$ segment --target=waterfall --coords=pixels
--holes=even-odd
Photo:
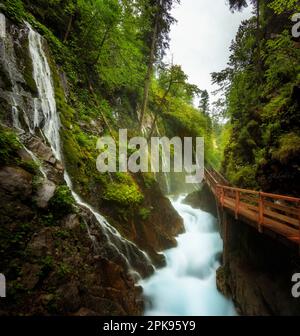
[[[216,226],[216,219],[210,214],[181,203],[183,196],[176,201],[172,202],[173,206],[183,218],[186,232],[178,237],[178,246],[165,252],[167,263],[166,267],[155,272],[155,274],[148,279],[140,281],[149,304],[146,310],[146,315],[163,316],[223,316],[236,315],[232,301],[226,298],[217,290],[216,283],[216,271],[220,264],[219,260],[222,249],[222,241]]]
[[[5,39],[6,37],[6,21],[5,17],[1,12],[0,14],[0,37],[1,39]]]
[[[28,23],[26,25],[29,31],[28,35],[30,56],[31,56],[33,69],[33,75],[38,91],[38,96],[34,99],[33,110],[34,114],[32,131],[34,133],[37,128],[41,130],[43,134],[49,143],[57,160],[63,161],[60,139],[60,119],[57,111],[54,88],[52,78],[50,67],[44,49],[42,36],[34,31]],[[64,175],[65,181],[70,189],[77,204],[92,213],[97,222],[98,226],[106,240],[108,246],[122,258],[130,274],[137,278],[141,278],[136,271],[136,266],[140,263],[144,263],[150,267],[152,267],[151,261],[147,254],[139,249],[136,245],[121,236],[121,235],[114,227],[109,224],[107,220],[88,204],[82,200],[78,194],[74,190],[71,179],[65,169]],[[90,231],[89,227],[87,227],[88,233],[94,245],[95,249],[101,250],[101,246],[97,246],[94,238]]]
[[[32,61],[33,69],[33,75],[38,91],[38,98],[34,98],[34,118],[33,123],[34,129],[37,127],[41,127],[45,136],[50,144],[55,156],[58,160],[62,161],[60,138],[59,132],[60,124],[59,118],[56,107],[54,88],[52,81],[51,72],[46,55],[45,54],[41,35],[34,31],[28,23],[27,24],[29,31],[28,37],[29,41],[29,49]]]
[[[166,188],[167,195],[169,195],[171,191],[170,175],[170,171],[169,173],[164,171],[167,167],[167,161],[164,150],[162,150],[162,159],[163,175],[165,180]]]
[[[166,152],[162,149],[161,153],[162,167],[162,175],[164,182],[164,186],[165,192],[168,196],[171,192],[171,185],[170,172],[164,172],[165,169],[166,171],[167,165],[167,159],[165,153]],[[156,132],[158,137],[162,137],[161,136],[157,123],[156,125]],[[155,174],[155,178],[157,181],[157,177],[160,175],[156,173]],[[152,163],[155,165],[155,162]]]

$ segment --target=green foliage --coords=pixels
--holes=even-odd
[[[16,162],[17,158],[17,152],[21,147],[21,145],[15,134],[12,132],[3,128],[4,127],[0,126],[0,165],[8,164]]]
[[[17,280],[14,280],[7,284],[7,296],[10,297],[13,302],[19,302],[24,294],[25,290],[24,286]]]
[[[209,95],[207,90],[202,90],[200,96],[201,98],[199,107],[205,114],[208,113],[209,109]]]
[[[0,4],[0,11],[1,10],[11,19],[17,22],[22,22],[22,21],[26,15],[25,12],[23,4],[24,3],[20,0],[4,0],[4,6],[1,6],[3,4]]]
[[[41,271],[40,272],[39,276],[42,278],[46,277],[49,273],[50,272],[54,269],[54,260],[52,256],[50,255],[48,255],[46,256],[40,260]]]
[[[49,205],[55,217],[60,218],[74,211],[74,206],[75,202],[70,190],[66,185],[64,185],[57,187],[57,188],[54,195],[51,199]]]
[[[139,213],[140,218],[144,221],[146,221],[149,217],[151,213],[151,210],[146,208],[140,208]]]
[[[233,184],[242,188],[246,188],[257,189],[258,187],[256,180],[256,168],[252,166],[245,166],[238,169],[239,170],[235,173],[231,173],[231,175],[229,175],[229,177]]]
[[[62,262],[58,265],[58,269],[57,273],[60,278],[64,278],[72,272],[72,271],[71,267],[67,264],[63,262]]]
[[[47,226],[48,227],[55,226],[56,222],[55,217],[53,214],[54,213],[49,213],[49,214],[42,216],[41,220],[42,220],[43,225]]]
[[[70,235],[68,231],[64,230],[60,230],[56,232],[55,235],[57,238],[64,239],[68,238]]]
[[[136,184],[134,182],[130,185],[113,182],[108,185],[106,190],[104,192],[103,197],[105,200],[115,202],[122,206],[126,207],[127,206],[131,206],[133,207],[140,204],[143,200],[144,199],[143,195]]]
[[[145,186],[147,189],[151,189],[156,182],[152,174],[148,173],[144,173],[143,175],[143,179]]]
[[[293,11],[294,13],[299,12],[300,8],[299,1],[297,0],[275,0],[269,4],[269,7],[273,9],[276,14],[280,14],[284,12],[285,11]]]
[[[289,33],[290,32],[284,31],[280,36],[275,39],[266,41],[266,47],[263,57],[264,55],[265,65],[268,67],[265,74],[266,78],[266,94],[267,94],[278,88],[283,85],[288,84],[296,80],[300,69],[299,61],[300,57],[300,52],[299,48],[295,48],[294,42],[293,42]]]
[[[40,164],[33,160],[27,161],[27,160],[25,161],[21,161],[19,164],[20,168],[21,167],[30,173],[34,175],[37,175],[39,172]]]
[[[300,134],[290,133],[288,134],[282,135],[279,140],[279,148],[275,150],[271,153],[273,158],[278,160],[283,163],[288,163],[289,159],[299,157],[300,151]]]
[[[225,150],[229,145],[229,144],[231,137],[232,130],[231,126],[229,122],[225,123],[227,124],[221,125],[216,124],[215,126],[214,133],[215,137],[213,140],[214,151],[215,155],[215,159],[213,161],[215,164],[212,165],[218,170],[222,169],[221,168],[221,164],[224,160],[224,154]]]
[[[259,12],[260,16],[258,20],[251,19],[242,23],[231,47],[231,54],[228,68],[219,73],[212,74],[214,82],[219,84],[226,98],[225,104],[226,112],[230,120],[231,135],[224,150],[222,169],[232,183],[247,188],[255,188],[278,192],[278,184],[271,176],[290,176],[290,182],[298,178],[297,170],[299,166],[297,155],[299,148],[297,144],[299,131],[299,100],[297,96],[300,81],[299,74],[300,51],[293,40],[290,33],[290,17],[295,1],[285,1],[277,0],[270,4],[265,1],[260,1]],[[238,1],[232,1],[232,5],[239,7]],[[295,191],[290,188],[289,193],[296,192],[297,188],[295,184]],[[285,185],[280,186],[285,193]]]

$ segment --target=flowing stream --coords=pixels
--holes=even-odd
[[[148,302],[147,306],[146,315],[163,316],[161,315],[174,316],[231,316],[236,314],[233,304],[230,300],[226,298],[217,290],[216,283],[216,270],[220,265],[219,260],[222,249],[222,241],[217,229],[216,219],[210,214],[200,210],[194,209],[188,205],[182,204],[183,196],[178,199],[171,202],[183,219],[186,232],[178,237],[178,246],[164,252],[167,260],[167,265],[164,269],[157,270],[153,276],[141,282]]]

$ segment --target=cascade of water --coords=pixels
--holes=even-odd
[[[236,315],[233,303],[218,292],[216,285],[216,269],[220,266],[219,259],[222,249],[222,239],[217,231],[214,217],[210,214],[181,203],[182,198],[172,202],[175,208],[184,220],[186,232],[177,238],[178,246],[165,252],[167,263],[166,267],[158,271],[148,279],[141,281],[146,297],[152,301],[146,311],[146,315],[203,316],[220,316]]]
[[[166,190],[168,195],[169,195],[171,191],[171,187],[170,178],[169,180],[170,173],[166,172],[163,172],[165,180],[166,186]],[[164,169],[162,170],[166,170],[167,166],[167,161],[164,150],[162,150],[162,164]]]
[[[33,75],[38,91],[38,98],[34,98],[34,128],[39,127],[43,124],[42,129],[46,138],[49,142],[56,158],[61,161],[62,160],[59,131],[60,127],[60,122],[56,107],[55,95],[52,80],[50,67],[44,51],[42,38],[41,35],[34,31],[28,23],[27,25],[29,32],[28,36],[29,42],[29,49],[32,60],[33,68]]]
[[[1,12],[0,14],[0,37],[1,39],[5,39],[6,37],[6,21],[5,17]]]
[[[60,126],[60,120],[57,112],[54,89],[52,81],[51,71],[49,65],[43,46],[43,41],[41,35],[34,31],[28,23],[27,25],[29,32],[29,48],[33,66],[33,76],[37,86],[38,92],[38,96],[34,101],[34,128],[41,128],[55,155],[58,160],[62,161],[62,155],[59,132]],[[138,273],[134,271],[135,258],[151,266],[150,258],[134,244],[122,237],[116,229],[108,223],[106,219],[80,198],[80,197],[74,190],[70,177],[65,170],[64,177],[66,182],[70,189],[77,204],[83,207],[92,213],[96,219],[99,228],[107,240],[107,244],[116,252],[117,252],[124,261],[132,275],[138,276]],[[88,233],[94,244],[96,243],[88,227]]]
[[[4,68],[4,73],[7,73],[11,83],[11,92],[7,92],[0,90],[0,96],[10,103],[11,107],[13,127],[20,133],[24,133],[20,120],[20,112],[22,112],[22,116],[25,123],[30,133],[33,133],[33,129],[31,125],[30,119],[26,113],[26,110],[32,110],[28,106],[25,108],[26,104],[30,104],[31,98],[30,93],[24,91],[22,84],[26,83],[21,72],[18,68],[18,64],[15,53],[14,48],[14,43],[18,44],[18,41],[15,41],[10,32],[6,31],[6,19],[4,15],[0,12],[0,58]]]
[[[45,180],[48,180],[47,175],[44,170],[42,166],[41,167],[41,163],[40,161],[33,152],[29,150],[25,145],[24,147],[25,151],[29,154],[32,159],[37,165],[39,168],[39,170],[41,174]]]
[[[5,39],[6,35],[6,22],[5,17],[1,12],[0,14],[0,37],[1,39]]]
[[[170,173],[164,172],[163,173],[165,184],[167,194],[170,194],[171,192],[171,188]],[[162,165],[164,169],[167,167],[167,161],[164,150],[163,149],[161,154],[162,160]],[[159,129],[157,123],[156,125],[156,131],[158,136],[161,137]],[[156,173],[155,176],[156,178]]]

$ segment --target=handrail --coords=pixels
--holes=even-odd
[[[300,198],[292,197],[283,195],[268,193],[252,190],[233,187],[221,184],[227,180],[219,173],[205,169],[205,179],[215,196],[218,203],[219,203],[223,209],[224,207],[230,210],[234,213],[236,220],[240,216],[245,217],[252,222],[256,224],[259,232],[263,233],[265,227],[279,234],[296,243],[300,244]],[[219,176],[219,180],[215,179]]]
[[[250,194],[255,194],[259,195],[260,194],[264,197],[280,199],[280,200],[284,200],[292,202],[300,202],[300,198],[276,194],[268,193],[246,189],[238,188],[233,187],[225,186],[218,184],[217,186],[219,187],[227,190],[238,191]]]
[[[209,171],[206,167],[205,169],[205,175],[209,176],[209,179],[213,181],[217,186],[218,182]]]

